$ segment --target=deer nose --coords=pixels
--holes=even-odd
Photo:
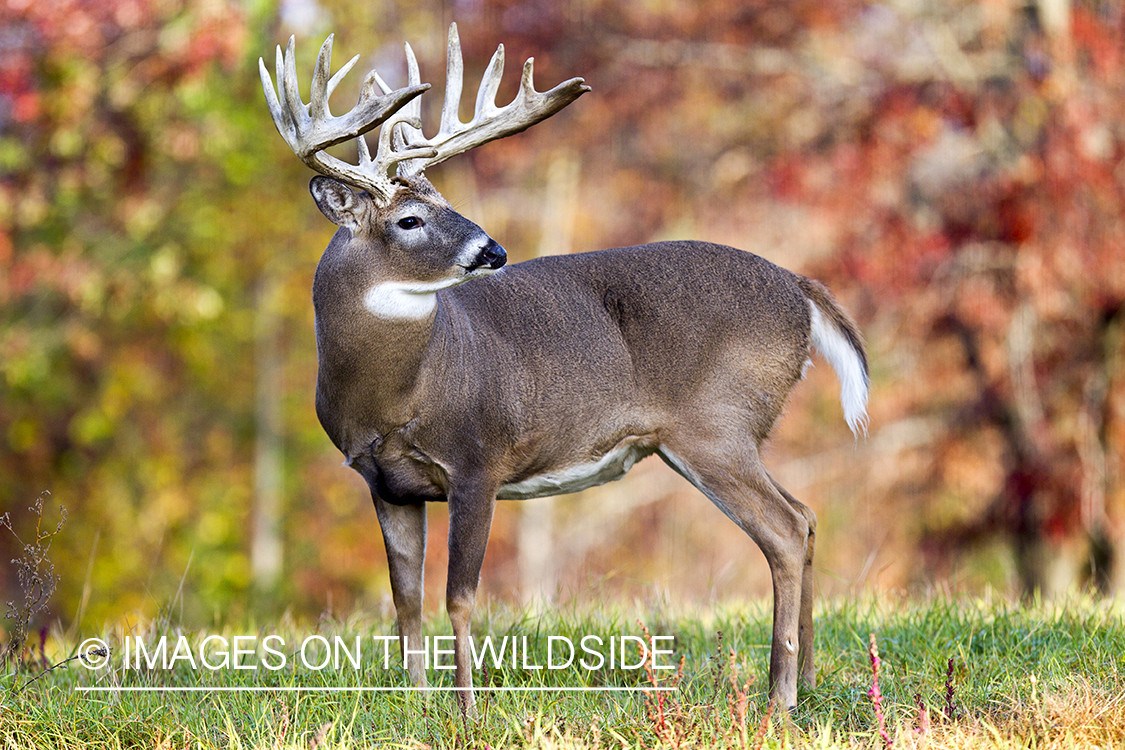
[[[505,249],[494,240],[490,238],[488,242],[481,250],[477,256],[470,270],[486,266],[492,269],[498,269],[506,263],[507,255]]]

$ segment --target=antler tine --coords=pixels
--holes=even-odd
[[[455,24],[451,24],[447,49],[447,86],[439,130],[433,138],[425,139],[420,132],[404,134],[404,142],[415,149],[428,146],[436,151],[433,157],[401,159],[397,172],[403,176],[413,176],[438,163],[490,141],[517,133],[553,115],[591,89],[582,78],[573,78],[545,92],[536,92],[533,83],[533,58],[525,63],[519,91],[515,99],[505,107],[496,107],[495,100],[504,66],[504,47],[500,45],[489,63],[478,91],[473,119],[468,123],[461,123],[458,112],[462,88],[463,68],[460,44]]]
[[[393,117],[430,86],[415,80],[405,88],[390,91],[372,71],[363,83],[356,106],[344,115],[332,116],[327,100],[358,59],[357,55],[333,76],[329,77],[333,38],[331,34],[320,49],[310,89],[311,102],[307,106],[300,97],[295,60],[295,39],[291,37],[284,53],[278,45],[276,52],[277,91],[263,60],[259,60],[259,70],[267,102],[275,125],[285,141],[301,160],[318,172],[370,191],[388,200],[392,191],[385,167],[381,172],[372,168],[374,162],[362,159],[358,168],[322,152],[326,148],[352,138],[358,138]],[[425,152],[406,154],[402,158],[429,154]],[[376,95],[376,82],[382,91],[382,95]]]
[[[503,44],[500,44],[490,60],[479,87],[474,109],[474,116],[471,124],[495,114],[498,110],[495,103],[495,99],[502,79],[505,57]]]
[[[261,57],[259,63],[259,70],[268,107],[276,127],[286,142],[292,145],[291,124],[287,115],[288,107],[284,93],[284,87],[280,87],[275,91],[272,80],[266,68],[264,61]],[[279,80],[282,79],[283,69],[282,52],[279,44],[276,49],[276,62],[275,69]]]
[[[415,147],[410,146],[408,132],[417,131],[420,140],[421,128],[421,99],[413,99],[383,123],[379,134],[377,152],[374,158],[370,157],[365,140],[361,138],[360,151],[361,163],[366,163],[371,170],[386,175],[391,167],[400,164],[405,160],[434,157],[436,150],[426,145]],[[404,43],[404,51],[407,63],[408,87],[420,85],[420,73],[416,57],[409,43]],[[374,80],[384,92],[391,92],[390,87],[375,73]]]
[[[336,75],[329,77],[334,36],[330,34],[323,44],[319,53],[310,88],[310,101],[311,118],[316,121],[332,117],[329,107],[328,100],[335,88],[345,75],[354,67],[360,56],[356,55],[344,65]]]
[[[439,133],[452,133],[460,125],[459,110],[463,84],[463,58],[456,23],[452,23],[449,30],[447,45],[447,55],[446,86],[439,129]]]

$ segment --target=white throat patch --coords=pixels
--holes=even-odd
[[[436,305],[436,292],[453,287],[479,277],[495,274],[501,270],[482,266],[461,275],[430,282],[406,281],[386,281],[375,284],[364,293],[363,306],[376,317],[393,320],[419,320],[431,315]],[[488,242],[482,242],[480,246],[467,248],[456,261],[456,265],[466,270]]]
[[[454,286],[469,280],[470,276],[445,279],[433,282],[387,281],[375,284],[365,292],[363,300],[364,307],[376,317],[401,320],[416,320],[426,318],[435,308],[437,291]]]

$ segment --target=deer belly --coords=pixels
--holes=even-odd
[[[652,448],[633,442],[626,444],[620,444],[596,460],[549,471],[512,483],[502,485],[497,494],[497,499],[524,499],[573,493],[618,479],[628,472],[637,461],[653,453]]]

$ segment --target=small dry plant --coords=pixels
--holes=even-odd
[[[869,639],[868,654],[871,665],[871,686],[867,693],[871,701],[876,725],[875,729],[886,749],[891,750],[896,742],[888,733],[886,716],[882,706],[884,697],[880,685],[880,673],[883,665],[879,652],[876,635],[871,633]],[[951,657],[948,661],[944,690],[945,709],[938,711],[939,720],[944,724],[948,725],[956,723],[958,716],[956,694],[954,682],[956,661]],[[921,692],[915,692],[914,699],[916,713],[913,734],[923,737],[930,735],[932,726],[930,710]]]
[[[777,705],[772,701],[767,705],[752,738],[747,723],[753,678],[740,679],[747,670],[745,664],[739,666],[737,652],[729,648],[724,659],[723,632],[718,630],[716,655],[712,660],[710,697],[704,704],[697,706],[685,705],[677,695],[684,677],[685,658],[681,657],[676,673],[663,680],[659,679],[650,666],[646,665],[647,678],[654,690],[645,692],[645,710],[649,725],[659,742],[658,746],[672,748],[695,747],[718,741],[720,747],[736,747],[742,750],[762,748]],[[647,638],[648,628],[638,621]],[[729,688],[724,692],[724,682],[729,683]]]
[[[5,617],[13,622],[8,641],[0,656],[0,666],[6,668],[11,662],[18,666],[25,664],[23,652],[33,617],[47,609],[47,604],[60,579],[48,557],[49,551],[54,538],[61,530],[67,516],[65,507],[59,506],[60,518],[54,528],[44,524],[44,501],[51,493],[43,492],[29,509],[35,518],[35,532],[30,541],[25,541],[15,530],[9,514],[5,512],[0,518],[0,527],[6,528],[15,538],[21,551],[18,557],[11,560],[16,570],[17,583],[22,594],[22,600],[8,600]],[[45,629],[41,635],[41,657],[46,665],[42,645],[46,634]]]

